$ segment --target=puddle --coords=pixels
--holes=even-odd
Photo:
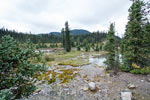
[[[52,53],[52,50],[48,49],[41,49],[39,50],[35,50],[35,52],[40,53],[38,52],[43,52],[44,54],[48,54]]]
[[[95,64],[99,66],[106,66],[104,63],[104,62],[106,59],[104,56],[102,57],[95,57],[97,58],[93,57],[89,57],[89,62],[93,64]]]

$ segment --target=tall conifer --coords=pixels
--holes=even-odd
[[[65,48],[66,52],[70,52],[71,50],[70,35],[70,32],[68,22],[66,22],[65,25],[65,38],[66,36],[65,41]]]
[[[65,49],[65,31],[63,27],[61,31],[62,37],[62,44]]]
[[[144,34],[142,29],[144,16],[142,6],[143,8],[144,4],[143,1],[139,0],[132,0],[133,4],[132,5],[129,9],[129,20],[127,24],[126,29],[124,40],[125,44],[124,45],[124,51],[123,55],[124,59],[123,58],[124,65],[128,70],[132,69],[132,65],[135,64],[139,66],[142,66],[143,62],[142,59],[143,61],[142,57],[143,59],[142,55],[143,57],[142,53],[143,45],[142,40],[143,42],[143,36]]]
[[[111,69],[113,69],[115,65],[115,30],[113,22],[112,24],[111,22],[110,27],[108,33],[105,47],[106,49],[107,52],[108,50],[108,55],[106,61],[107,67]]]

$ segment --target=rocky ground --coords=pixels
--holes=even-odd
[[[119,73],[115,76],[112,76],[111,73],[109,73],[105,72],[105,67],[99,67],[101,66],[95,64],[95,62],[92,62],[91,64],[78,67],[80,70],[77,74],[75,78],[71,80],[70,81],[69,83],[65,83],[61,84],[56,82],[48,85],[46,83],[38,85],[39,90],[28,98],[21,99],[24,100],[121,100],[121,92],[126,91],[130,92],[132,95],[132,99],[135,100],[150,100],[150,76],[148,75],[134,75],[129,73],[121,72],[117,72]],[[90,82],[94,82],[96,85],[96,89],[93,91],[90,90],[89,85]],[[126,100],[131,100],[129,99],[123,99]]]

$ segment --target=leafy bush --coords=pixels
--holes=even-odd
[[[9,100],[13,99],[13,94],[10,89],[4,89],[0,91],[0,100]]]
[[[120,66],[120,70],[126,72],[128,72],[132,69],[130,67],[126,66]]]
[[[45,56],[44,59],[46,62],[52,61],[56,60],[54,58],[47,56]]]
[[[80,45],[77,46],[77,51],[80,51],[81,49]]]
[[[130,71],[132,74],[150,74],[150,67],[144,67],[146,68],[138,69],[134,69]]]
[[[28,41],[26,44],[21,44],[13,39],[13,38],[9,36],[5,36],[1,38],[3,39],[2,40],[0,46],[0,90],[2,91],[5,89],[10,89],[13,87],[17,87],[12,91],[15,98],[19,98],[23,96],[27,96],[32,93],[35,89],[35,87],[32,81],[33,80],[34,80],[33,76],[37,73],[41,71],[44,71],[45,67],[38,64],[33,64],[32,61],[33,59],[37,59],[40,55],[36,53],[34,47],[32,43]],[[3,91],[1,95],[5,96],[7,94],[4,94]],[[11,100],[6,98],[6,99],[3,100]]]

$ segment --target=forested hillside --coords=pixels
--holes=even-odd
[[[54,33],[46,34],[35,34],[37,35],[29,33],[17,32],[14,30],[10,30],[3,28],[1,28],[0,31],[0,40],[1,38],[1,37],[5,35],[9,35],[13,37],[15,39],[23,43],[29,39],[34,43],[37,43],[35,44],[40,43],[60,43],[62,40],[61,34],[58,34],[60,35]],[[71,41],[77,41],[77,40],[79,37],[81,42],[85,39],[90,43],[91,43],[95,42],[93,43],[104,41],[106,37],[107,33],[105,32],[94,32],[90,34],[80,33],[82,32],[81,30],[79,34],[75,35],[71,35]]]

